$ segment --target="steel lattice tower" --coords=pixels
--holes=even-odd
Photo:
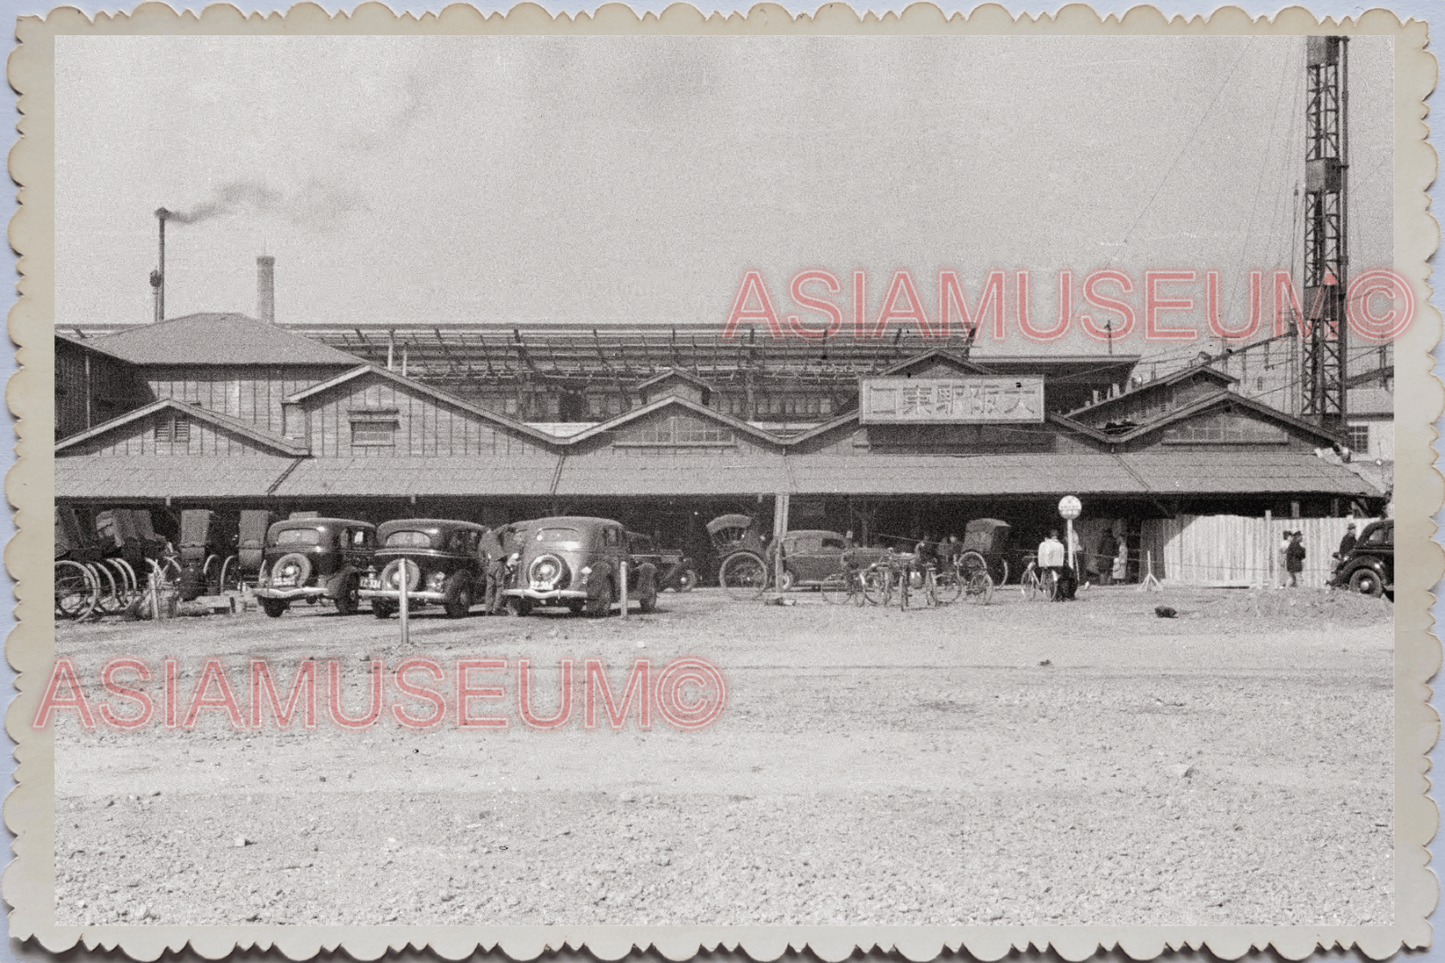
[[[1346,410],[1347,185],[1348,38],[1333,36],[1307,37],[1306,174],[1304,241],[1304,316],[1301,327],[1302,350],[1303,415],[1334,431],[1343,432]]]

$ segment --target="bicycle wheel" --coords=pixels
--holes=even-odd
[[[819,589],[824,599],[830,603],[841,604],[847,601],[850,594],[850,585],[854,577],[851,573],[838,572],[827,576],[820,584]]]
[[[975,572],[968,576],[967,593],[969,601],[974,604],[986,605],[991,601],[994,588],[994,584],[990,575],[985,571]]]
[[[94,610],[99,600],[99,585],[94,574],[80,563],[69,560],[55,561],[55,611],[57,616],[72,620],[78,620],[86,617]]]
[[[123,611],[128,601],[125,593],[113,574],[112,569],[103,562],[89,563],[87,567],[92,574],[99,588],[97,607],[102,614],[118,614]]]
[[[1040,577],[1040,592],[1041,596],[1044,600],[1051,601],[1056,598],[1058,586],[1058,574],[1052,570],[1047,570],[1042,573]]]
[[[758,556],[749,552],[741,552],[728,557],[721,566],[719,576],[720,584],[732,597],[741,599],[756,598],[764,592],[768,581],[766,563]]]
[[[963,590],[963,584],[957,572],[951,569],[946,569],[935,576],[934,597],[939,604],[948,605],[958,600]]]
[[[1025,601],[1030,601],[1037,598],[1041,590],[1041,584],[1038,570],[1032,561],[1026,568],[1020,577],[1020,594]]]
[[[892,595],[892,579],[887,569],[874,568],[864,573],[863,578],[863,595],[867,602],[876,605],[887,605]]]

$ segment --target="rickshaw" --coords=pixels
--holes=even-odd
[[[707,523],[706,530],[720,559],[719,585],[731,594],[740,597],[756,596],[765,590],[769,580],[766,557],[766,545],[756,526],[756,520],[751,516],[736,514],[718,516]]]
[[[967,523],[959,561],[960,572],[970,573],[981,567],[988,573],[996,585],[1002,585],[1007,582],[1010,572],[1008,557],[1011,527],[1009,523],[996,519],[985,518],[973,520]]]
[[[708,522],[707,529],[722,560],[719,569],[720,585],[736,598],[752,598],[758,596],[772,583],[770,560],[775,549],[779,551],[780,567],[776,587],[784,592],[797,588],[832,588],[835,577],[846,571],[850,548],[844,535],[828,530],[791,530],[783,534],[779,543],[766,543],[756,528],[756,519],[745,515],[725,515]]]

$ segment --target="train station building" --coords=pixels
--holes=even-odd
[[[1056,524],[1059,497],[1074,494],[1085,504],[1085,524],[1112,524],[1137,538],[1146,520],[1210,514],[1305,519],[1379,515],[1389,494],[1339,455],[1339,440],[1316,425],[1240,393],[1235,377],[1205,362],[1144,381],[1137,356],[1000,355],[972,349],[967,341],[891,332],[887,339],[780,340],[753,330],[729,338],[699,329],[576,330],[468,327],[400,329],[282,327],[233,314],[202,314],[82,337],[56,336],[56,503],[90,513],[109,507],[151,508],[157,531],[165,533],[183,508],[210,508],[223,520],[252,508],[359,518],[450,517],[492,524],[551,513],[610,516],[705,558],[707,519],[734,511],[759,517],[766,531],[784,506],[788,527],[852,531],[861,543],[960,533],[970,518],[1001,518],[1026,540]]]

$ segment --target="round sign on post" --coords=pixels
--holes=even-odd
[[[1080,516],[1082,508],[1081,502],[1077,497],[1070,495],[1062,498],[1059,504],[1059,513],[1066,521],[1066,551],[1068,568],[1077,576],[1078,570],[1075,556],[1078,549],[1073,528],[1073,520]]]

